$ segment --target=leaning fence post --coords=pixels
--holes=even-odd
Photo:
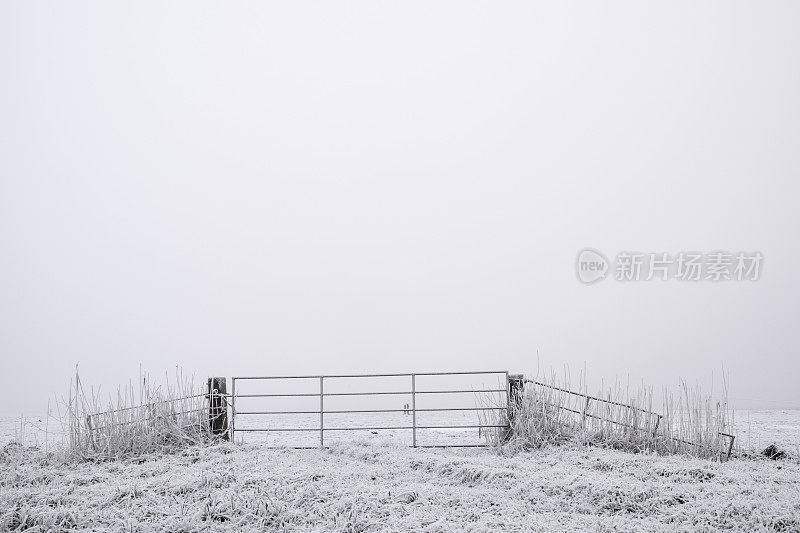
[[[726,458],[726,460],[729,460],[731,456],[733,448],[735,437],[735,436],[727,433],[719,432],[719,435],[722,435],[729,438],[729,443]]]
[[[86,423],[88,441],[93,448],[95,448],[95,441],[94,437],[92,424],[91,415],[86,415],[85,419]]]
[[[587,413],[588,412],[591,399],[591,397],[587,395],[582,415],[582,426],[585,430],[586,423]]]
[[[229,440],[228,427],[227,405],[225,397],[227,392],[227,380],[223,377],[210,377],[208,381],[209,415],[209,424],[212,435],[219,436],[226,440]]]

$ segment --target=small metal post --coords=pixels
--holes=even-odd
[[[324,420],[323,416],[324,410],[324,401],[323,403],[324,394],[323,381],[324,379],[321,375],[319,378],[319,386],[320,408],[320,448],[324,448]]]
[[[731,456],[735,438],[735,436],[727,434],[726,434],[729,438],[730,440],[726,459],[729,460]]]
[[[656,423],[653,432],[653,437],[655,438],[657,435],[658,430],[661,418],[662,418],[662,415],[658,414],[657,417]]]
[[[587,412],[589,408],[589,404],[591,399],[589,396],[587,396],[582,416],[582,424],[585,429],[585,425],[587,414]]]
[[[230,433],[230,437],[231,442],[235,444],[235,431],[236,409],[235,405],[236,397],[236,393],[235,389],[236,379],[234,376],[232,379],[231,405],[231,416]]]
[[[412,382],[412,390],[411,388],[412,396],[412,447],[416,448],[416,400],[415,380],[416,374],[411,374]]]

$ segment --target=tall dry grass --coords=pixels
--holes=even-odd
[[[649,387],[630,388],[619,384],[601,389],[597,394],[587,394],[584,378],[574,387],[570,382],[568,374],[560,378],[552,372],[549,376],[526,380],[523,394],[510,402],[509,409],[498,413],[500,425],[506,424],[508,428],[486,433],[491,443],[509,450],[529,449],[572,442],[609,447],[634,452],[654,452],[662,454],[684,454],[697,457],[718,459],[728,457],[731,441],[730,432],[733,422],[733,411],[727,405],[727,386],[723,382],[723,389],[717,400],[710,394],[704,394],[699,386],[691,387],[683,381],[677,391],[664,390],[659,397]],[[490,424],[490,417],[484,416],[481,424]]]
[[[209,411],[206,391],[201,387],[195,385],[192,378],[186,378],[177,370],[174,380],[166,378],[162,384],[155,383],[146,375],[141,376],[136,388],[132,383],[125,388],[118,388],[116,394],[103,403],[99,391],[90,390],[87,394],[77,371],[71,382],[68,398],[63,401],[63,410],[60,415],[66,442],[66,453],[70,458],[80,460],[103,460],[129,458],[157,452],[171,452],[189,445],[206,442],[212,438],[209,421]]]

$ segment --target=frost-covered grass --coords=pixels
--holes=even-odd
[[[570,442],[599,445],[638,453],[654,451],[663,454],[690,455],[701,458],[725,459],[737,449],[730,435],[734,413],[728,408],[726,387],[718,398],[705,394],[697,387],[691,388],[683,383],[677,394],[665,391],[659,407],[652,389],[645,387],[631,389],[618,386],[601,390],[593,396],[574,392],[570,386],[568,377],[560,380],[553,374],[550,379],[526,380],[524,390],[513,395],[509,411],[493,411],[495,418],[483,416],[483,424],[508,425],[509,428],[486,432],[492,444],[505,443],[519,449],[532,449]]]
[[[74,463],[12,445],[0,458],[0,530],[26,529],[35,530],[89,529],[119,531],[238,531],[259,529],[273,531],[575,531],[674,531],[679,530],[800,531],[800,462],[793,460],[737,459],[723,463],[687,457],[627,453],[615,450],[567,445],[504,456],[489,450],[422,450],[384,444],[376,438],[322,450],[278,450],[226,443],[190,447],[173,454],[146,455],[136,460]]]
[[[77,371],[71,383],[68,400],[63,402],[63,411],[58,414],[67,446],[64,451],[73,459],[90,460],[118,459],[136,457],[145,453],[170,452],[188,446],[207,442],[212,439],[209,416],[208,397],[201,388],[195,386],[191,378],[185,379],[180,371],[176,369],[176,379],[171,384],[168,378],[163,385],[154,385],[147,375],[140,377],[138,394],[131,383],[127,388],[120,388],[104,404],[98,391],[85,391]]]

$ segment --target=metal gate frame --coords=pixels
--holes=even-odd
[[[324,431],[376,430],[412,430],[412,448],[486,447],[490,444],[417,445],[417,429],[458,429],[481,428],[506,428],[507,425],[490,424],[460,425],[434,425],[418,426],[416,419],[417,412],[482,411],[507,411],[510,397],[508,370],[495,371],[440,372],[412,373],[356,374],[320,375],[260,376],[243,376],[233,377],[230,397],[232,414],[230,429],[231,441],[235,443],[235,432],[319,432],[320,441],[319,448],[324,447]],[[464,393],[505,393],[506,405],[496,407],[436,408],[416,409],[416,396],[422,394],[462,394]],[[504,376],[505,389],[442,390],[416,390],[416,380],[417,376],[460,376],[494,374]],[[410,377],[410,391],[382,391],[326,393],[324,387],[325,379],[356,378],[379,378],[383,377]],[[324,427],[324,414],[381,413],[405,412],[410,411],[412,415],[412,426]],[[325,410],[325,397],[342,396],[374,396],[377,395],[411,395],[411,409],[369,409]],[[319,411],[236,411],[236,398],[255,398],[258,397],[319,397]],[[253,380],[297,380],[300,379],[319,379],[319,393],[241,394],[236,393],[236,381]],[[274,428],[244,428],[236,429],[237,416],[258,415],[290,415],[292,414],[319,414],[320,423],[318,428],[296,427]]]

